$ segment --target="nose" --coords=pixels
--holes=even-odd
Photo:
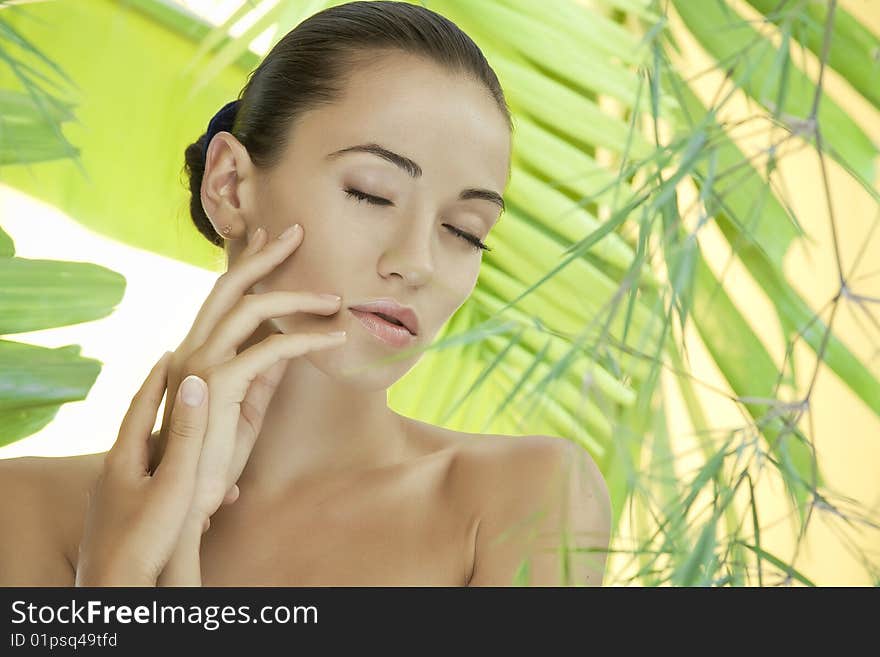
[[[427,219],[423,221],[413,217],[408,221],[403,219],[401,226],[395,232],[389,247],[385,250],[380,263],[380,272],[383,276],[398,275],[411,285],[420,286],[428,282],[434,273],[434,267],[432,250],[433,230],[433,221]]]

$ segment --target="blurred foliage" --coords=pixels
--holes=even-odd
[[[117,273],[95,264],[32,259],[16,257],[13,238],[0,228],[0,336],[91,321],[109,315],[124,295],[125,279]],[[0,165],[8,168],[76,156],[78,150],[62,135],[61,124],[74,119],[72,105],[52,92],[60,89],[48,83],[48,74],[57,74],[68,87],[74,83],[56,64],[6,20],[8,11],[0,14],[0,52],[8,73],[14,75],[17,88],[0,88]],[[37,432],[54,418],[62,404],[85,399],[101,369],[101,361],[81,356],[78,344],[52,349],[0,339],[0,446],[14,442]],[[15,9],[4,2],[0,2],[0,9]]]
[[[467,431],[555,434],[580,443],[596,460],[610,488],[616,526],[629,504],[639,518],[632,544],[612,546],[632,559],[620,572],[606,572],[606,583],[721,585],[813,583],[763,544],[754,487],[768,465],[784,483],[801,539],[815,512],[826,512],[852,526],[879,528],[869,512],[828,490],[803,420],[813,390],[794,386],[792,347],[801,340],[861,401],[880,416],[878,377],[832,331],[838,305],[857,304],[870,318],[878,300],[861,296],[849,284],[838,255],[840,291],[825,309],[811,308],[786,277],[782,262],[791,245],[805,236],[797,216],[770,181],[786,146],[808,147],[840,164],[875,199],[876,146],[856,120],[791,55],[792,46],[805,48],[877,108],[880,40],[833,1],[747,0],[761,21],[740,14],[746,4],[732,0],[599,0],[586,6],[567,0],[433,0],[417,2],[453,20],[478,43],[501,81],[514,116],[514,158],[505,219],[492,230],[494,250],[485,254],[478,286],[414,369],[391,389],[390,403],[402,413]],[[185,146],[200,136],[213,113],[235,95],[259,60],[247,47],[254,38],[275,27],[273,42],[316,11],[342,2],[283,0],[257,18],[237,39],[228,29],[256,9],[245,1],[214,29],[187,13],[155,0],[96,0],[88,3],[38,3],[21,12],[0,12],[7,71],[0,71],[1,147],[4,182],[57,206],[88,227],[121,241],[218,271],[224,259],[190,224],[187,191],[180,177]],[[700,246],[700,230],[716,224],[735,257],[771,302],[789,343],[784,364],[777,363],[730,295],[729,281],[713,272]],[[694,388],[702,383],[690,374],[685,335],[697,331],[746,422],[736,429],[714,427]],[[674,12],[723,73],[732,87],[707,106],[672,63],[680,49],[668,26]],[[686,470],[672,446],[661,376],[673,376],[699,441],[701,466]],[[779,130],[781,137],[757,154],[742,152],[734,132],[748,122]],[[721,111],[736,94],[746,94],[757,106],[748,121],[726,122]],[[699,219],[692,222],[679,197],[686,187],[696,191]],[[113,299],[111,289],[86,291],[80,281],[97,314]],[[82,89],[74,102],[50,81],[50,72]],[[88,285],[108,285],[112,279],[90,272]],[[865,556],[863,565],[876,582],[880,568]],[[528,583],[528,565],[523,563],[516,583]],[[53,280],[49,266],[31,280]]]

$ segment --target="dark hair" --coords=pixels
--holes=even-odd
[[[341,97],[352,68],[394,52],[404,52],[424,57],[455,73],[461,73],[484,83],[502,111],[511,131],[511,115],[497,77],[478,46],[452,21],[422,6],[397,1],[375,0],[350,2],[325,9],[309,17],[284,36],[249,75],[248,80],[238,95],[239,108],[232,124],[219,127],[234,135],[246,148],[256,167],[267,169],[277,164],[285,148],[290,126],[306,111],[331,104]],[[201,202],[201,191],[207,135],[203,135],[185,150],[185,169],[189,177],[190,212],[197,229],[216,246],[224,244],[207,217]]]

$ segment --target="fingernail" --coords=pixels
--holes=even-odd
[[[333,331],[335,332],[330,332],[326,335],[336,337],[342,337],[346,335],[346,331]]]
[[[297,223],[289,227],[282,232],[278,237],[279,240],[281,240],[289,238],[296,234],[296,233],[300,228],[300,224]]]
[[[197,375],[190,375],[185,378],[180,387],[180,398],[185,404],[191,407],[198,407],[203,401],[205,397],[205,384]]]
[[[320,294],[321,297],[328,300],[332,301],[337,302],[341,301],[341,297],[337,295],[331,294]]]

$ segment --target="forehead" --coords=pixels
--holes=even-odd
[[[423,59],[405,55],[392,54],[353,67],[342,98],[336,103],[307,112],[297,124],[286,157],[314,161],[342,148],[363,143],[377,143],[418,163],[423,171],[423,184],[453,180],[464,185],[481,185],[503,192],[507,179],[510,154],[510,134],[503,112],[483,83],[443,69]],[[373,156],[362,154],[356,157],[369,158]]]

